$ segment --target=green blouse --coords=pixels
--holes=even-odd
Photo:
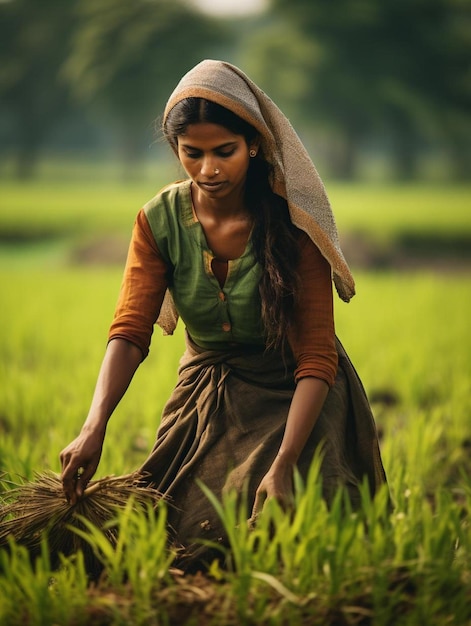
[[[209,349],[223,349],[235,344],[255,344],[264,345],[265,338],[261,321],[261,307],[258,287],[262,269],[255,259],[250,238],[244,253],[240,258],[228,261],[227,277],[222,288],[212,270],[212,262],[215,256],[208,246],[203,229],[193,211],[190,187],[191,181],[187,180],[169,186],[145,205],[144,210],[159,251],[169,268],[169,289],[178,312],[192,338],[199,346]]]

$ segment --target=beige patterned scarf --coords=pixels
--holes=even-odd
[[[335,285],[341,299],[348,302],[355,293],[354,281],[340,247],[334,216],[322,181],[304,146],[287,118],[266,94],[238,68],[226,62],[214,60],[204,60],[182,77],[168,101],[164,113],[164,123],[168,113],[176,103],[188,97],[199,97],[214,101],[230,110],[256,128],[261,137],[261,147],[264,157],[274,167],[273,190],[287,200],[292,221],[297,227],[306,232],[330,264]],[[167,297],[158,323],[168,332],[175,322],[170,321],[173,314],[168,310],[170,302]]]

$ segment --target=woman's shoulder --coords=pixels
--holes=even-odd
[[[298,270],[302,270],[302,268],[311,267],[325,268],[329,266],[328,262],[322,254],[319,248],[312,240],[306,232],[298,229],[297,236],[297,241],[299,253],[299,263]]]
[[[166,186],[142,208],[142,212],[150,228],[152,235],[161,254],[165,260],[174,258],[174,248],[179,246],[180,239],[185,236],[193,217],[190,184],[190,180],[176,182]]]
[[[144,205],[143,209],[147,216],[148,215],[153,212],[161,210],[167,207],[173,207],[177,204],[191,199],[190,192],[190,187],[191,181],[187,179],[173,182],[164,186],[159,192]]]
[[[192,206],[190,186],[191,182],[189,179],[172,183],[161,189],[157,195],[144,205],[143,211],[155,236],[159,235],[168,230],[173,231],[179,228],[189,220],[192,213]]]
[[[298,248],[301,255],[307,254],[316,255],[321,255],[319,249],[306,232],[298,228],[296,234]]]

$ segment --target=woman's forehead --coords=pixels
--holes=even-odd
[[[198,122],[187,126],[184,133],[177,137],[179,145],[194,143],[211,145],[209,144],[220,145],[230,143],[234,143],[244,139],[243,135],[236,134],[232,131],[221,125],[207,122]]]

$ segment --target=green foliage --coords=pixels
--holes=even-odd
[[[121,236],[128,240],[134,219],[141,206],[157,193],[166,183],[184,177],[178,166],[158,161],[140,181],[124,184],[115,171],[105,172],[104,176],[93,178],[93,171],[99,167],[95,164],[85,166],[67,163],[64,171],[46,172],[41,180],[32,185],[26,185],[10,180],[2,181],[2,193],[0,199],[0,244],[43,243],[48,244],[60,238],[73,238],[67,242],[68,247],[84,237],[100,237],[106,233]],[[469,184],[454,185],[447,183],[402,185],[384,184],[349,184],[329,182],[328,193],[335,213],[340,235],[347,239],[353,234],[365,236],[382,248],[394,244],[407,235],[427,237],[471,237],[471,221],[469,214],[471,188]],[[4,251],[11,256],[16,251],[12,248]]]
[[[0,551],[0,623],[10,626],[29,624],[36,626],[55,623],[66,624],[93,624],[93,614],[100,614],[109,621],[115,613],[119,615],[118,608],[108,603],[105,593],[96,599],[88,593],[89,583],[81,552],[69,558],[63,558],[59,569],[53,569],[50,564],[47,538],[43,539],[41,555],[32,562],[25,548],[11,542],[9,549]],[[169,583],[169,567],[175,555],[166,546],[166,523],[165,504],[156,511],[151,507],[133,509],[133,502],[129,501],[128,506],[117,515],[117,520],[109,520],[109,525],[117,526],[120,530],[117,544],[113,548],[103,533],[82,517],[84,525],[88,532],[74,528],[91,546],[106,568],[106,588],[112,589],[114,593],[132,597],[133,601],[126,608],[126,621],[136,625],[149,624],[149,618],[155,611],[152,604],[153,597],[164,585]]]
[[[270,601],[271,594],[276,594],[282,607],[289,613],[310,615],[310,624],[337,623],[334,618],[355,621],[367,616],[373,618],[375,624],[395,624],[402,614],[407,623],[439,624],[450,615],[450,601],[443,594],[445,590],[455,593],[454,623],[463,623],[471,614],[466,605],[466,567],[463,560],[470,557],[471,536],[468,524],[463,521],[463,510],[469,510],[469,500],[456,503],[448,492],[439,489],[435,504],[425,501],[420,490],[407,490],[401,494],[392,513],[386,488],[372,502],[365,485],[361,510],[353,512],[341,491],[329,511],[322,499],[318,477],[319,465],[315,462],[306,485],[298,484],[295,508],[286,514],[275,502],[269,502],[253,530],[247,526],[245,510],[236,511],[236,495],[228,495],[221,506],[205,489],[229,531],[235,575],[225,573],[214,566],[211,573],[230,582],[230,591],[242,619],[250,618],[249,623],[268,623],[272,607]]]
[[[74,14],[75,0],[58,3],[54,0],[45,0],[39,3],[34,0],[16,0],[0,3],[0,90],[3,114],[7,113],[11,121],[9,130],[13,132],[15,143],[18,148],[18,173],[22,178],[31,175],[34,161],[40,146],[67,110],[69,104],[66,86],[59,76],[61,65],[69,50],[69,40],[75,23]]]
[[[154,138],[152,128],[153,121],[162,113],[164,104],[182,74],[204,57],[218,56],[218,47],[229,44],[230,32],[225,25],[204,15],[183,0],[102,0],[68,0],[64,3],[53,0],[14,0],[0,3],[0,93],[2,105],[0,109],[0,129],[19,153],[18,174],[23,178],[32,177],[40,148],[53,139],[63,120],[72,131],[78,119],[80,129],[90,132],[91,120],[96,116],[108,131],[119,135],[118,144],[128,168],[135,165]]]
[[[326,126],[333,126],[337,132],[329,134],[329,150],[335,153],[332,163],[336,174],[348,179],[356,173],[358,154],[366,142],[378,145],[378,140],[388,141],[397,177],[410,179],[417,175],[417,159],[422,146],[445,144],[451,153],[456,175],[466,180],[469,175],[471,126],[469,113],[470,95],[468,73],[471,51],[469,33],[470,20],[469,3],[460,1],[430,0],[340,0],[334,3],[324,0],[273,0],[273,19],[278,18],[279,27],[271,25],[262,31],[263,42],[257,35],[251,42],[246,61],[251,65],[252,49],[259,55],[252,65],[255,77],[272,88],[269,92],[275,100],[286,101],[284,91],[289,88],[289,83],[276,85],[270,78],[295,65],[294,75],[304,75],[304,90],[294,90],[291,95],[298,103],[291,109],[298,115],[302,110],[306,124],[316,124],[321,135]],[[303,48],[311,48],[311,53],[301,57],[298,52]],[[285,30],[285,38],[276,37],[277,30]]]
[[[110,520],[105,527],[119,527],[116,545],[112,546],[104,533],[86,519],[81,517],[85,530],[74,529],[74,531],[90,544],[96,555],[105,567],[107,583],[115,590],[125,587],[131,592],[135,602],[133,623],[144,623],[152,609],[152,595],[164,584],[170,582],[169,569],[176,555],[167,547],[166,522],[166,510],[163,501],[155,511],[150,504],[144,509],[133,510],[133,503],[131,499],[124,510],[119,512],[116,519]]]
[[[3,150],[19,152],[18,174],[31,177],[40,149],[52,145],[62,150],[69,145],[101,150],[105,142],[122,157],[129,175],[154,140],[152,126],[181,75],[203,58],[240,59],[240,64],[310,136],[315,131],[315,146],[335,176],[352,177],[360,171],[359,157],[380,151],[392,159],[396,176],[410,179],[424,174],[417,162],[433,153],[446,152],[446,172],[467,181],[470,169],[469,6],[468,0],[339,0],[334,3],[323,0],[273,0],[263,15],[244,19],[214,19],[185,0],[66,0],[8,0],[0,3],[0,131]]]
[[[8,296],[0,314],[1,324],[10,331],[2,336],[0,352],[0,375],[3,381],[0,391],[0,432],[12,437],[16,444],[11,448],[0,435],[0,468],[31,477],[31,470],[46,465],[58,470],[58,454],[65,443],[64,438],[72,437],[87,413],[100,363],[106,346],[106,337],[120,285],[122,269],[76,269],[53,270],[2,272],[1,283],[8,287]],[[105,446],[102,464],[103,473],[125,473],[123,459],[131,472],[144,458],[144,450],[148,450],[153,440],[163,404],[176,377],[180,344],[176,339],[170,351],[168,343],[157,331],[151,354],[136,375],[136,382],[125,398],[110,428],[119,438],[119,431],[125,431],[129,449],[117,455],[113,447]],[[44,440],[41,446],[31,446],[31,438]],[[24,308],[25,294],[29,292],[30,303]],[[18,316],[18,311],[23,311],[23,323]],[[145,397],[138,389],[147,389]],[[64,375],[71,384],[64,384]]]
[[[194,10],[187,4],[170,0],[140,0],[130,3],[125,0],[107,0],[97,3],[92,0],[82,0],[79,4],[79,24],[75,34],[71,55],[63,70],[83,102],[99,100],[134,132],[137,126],[144,127],[162,110],[166,100],[181,75],[189,69],[221,41],[222,33],[213,21]],[[184,27],[191,23],[191,28]]]
[[[26,548],[11,543],[8,553],[5,549],[0,552],[0,623],[10,626],[22,626],[26,624],[33,626],[41,626],[54,623],[71,624],[71,616],[76,616],[76,624],[87,624],[86,620],[81,615],[87,602],[87,588],[88,582],[81,553],[69,559],[64,559],[60,571],[52,571],[49,560],[47,541],[43,540],[41,555],[32,563]]]

